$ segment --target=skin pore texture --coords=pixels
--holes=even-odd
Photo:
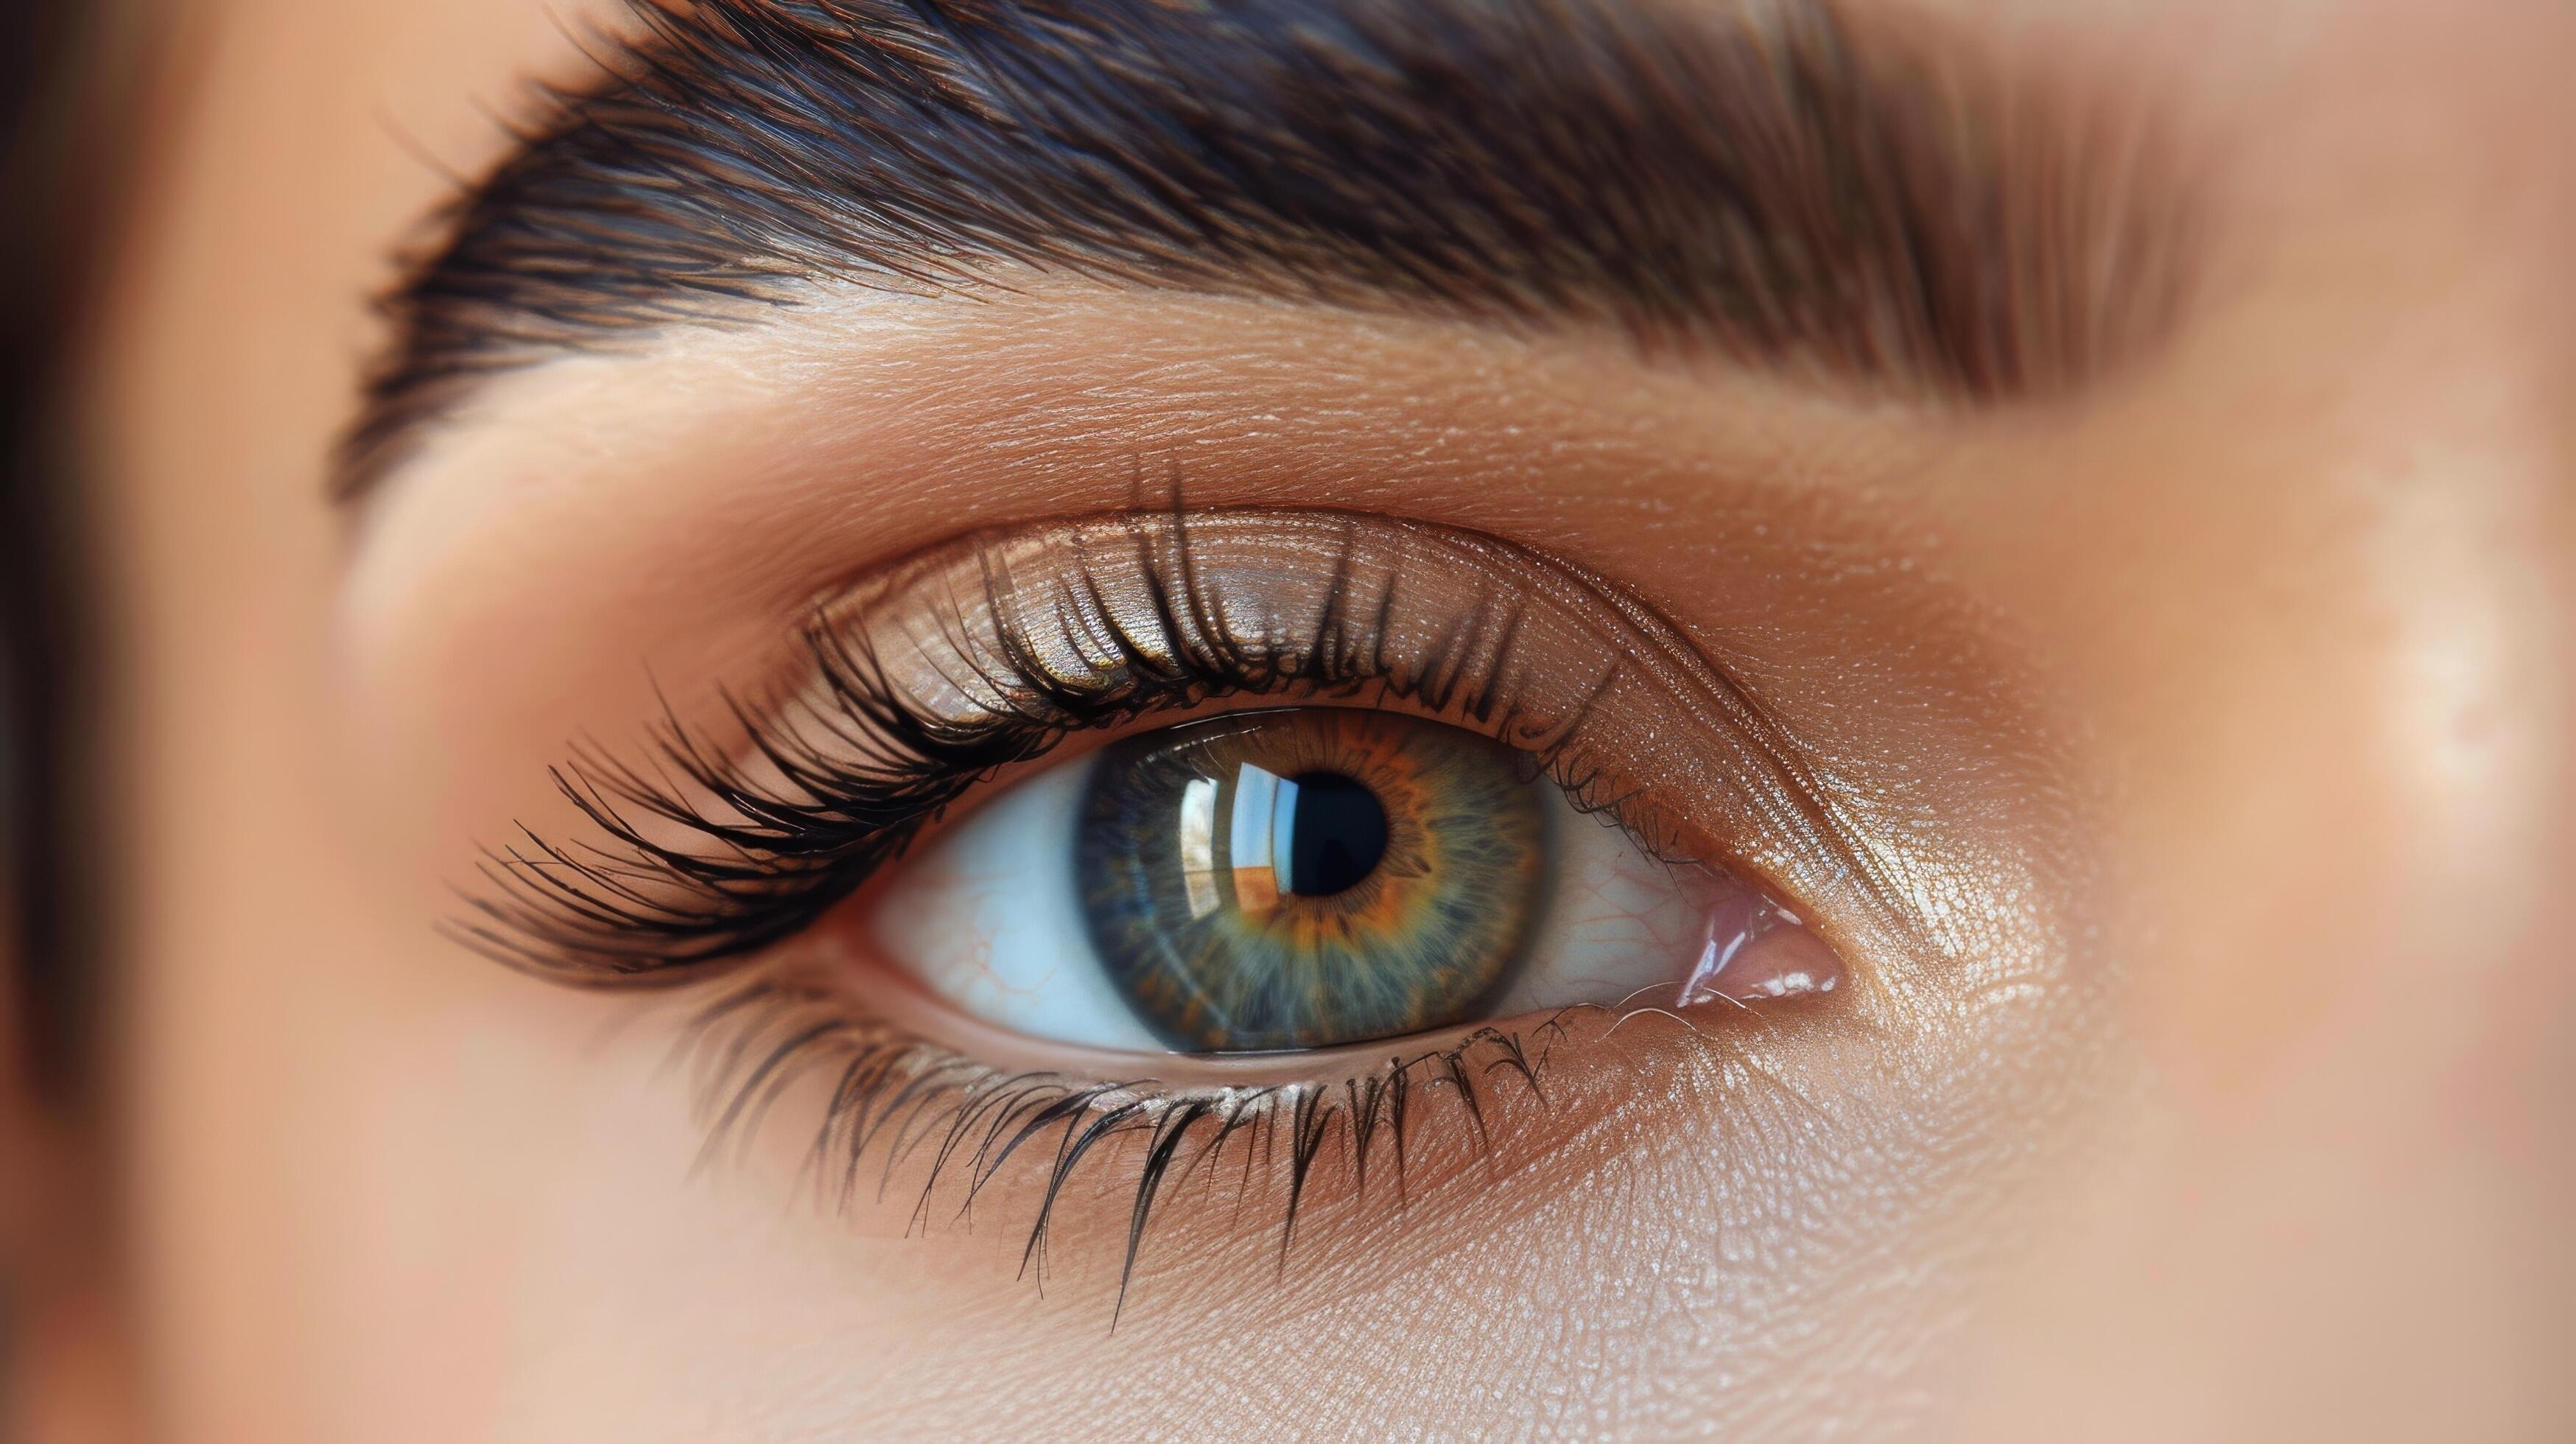
[[[88,391],[118,660],[125,1016],[117,1047],[144,1393],[174,1437],[287,1439],[1681,1435],[2029,1438],[2533,1437],[2566,1420],[2575,1179],[2569,624],[2576,587],[2576,302],[2563,6],[1945,4],[1905,16],[2152,112],[2200,189],[2192,298],[2169,336],[2076,394],[1977,411],[1883,400],[1623,339],[1025,271],[974,300],[821,283],[744,324],[666,329],[490,381],[349,509],[325,501],[388,251],[444,193],[422,152],[470,176],[507,146],[488,115],[528,76],[581,77],[573,29],[616,12],[519,0],[214,0],[181,7],[195,57],[159,113]],[[1043,1291],[1019,1269],[1039,1174],[1005,1177],[966,1226],[910,1227],[918,1170],[836,1211],[797,1173],[818,1099],[796,1094],[712,1168],[674,1041],[701,997],[583,994],[489,965],[438,932],[482,844],[581,827],[546,775],[581,737],[630,754],[660,713],[724,737],[724,695],[794,682],[799,620],[901,558],[967,533],[1173,505],[1335,508],[1499,537],[1612,581],[1733,678],[1860,821],[1886,886],[1806,898],[1856,975],[1828,1004],[1709,1021],[1570,1019],[1535,1098],[1497,1083],[1488,1151],[1456,1117],[1425,1118],[1402,1204],[1328,1154],[1284,1268],[1269,1182],[1175,1197],[1125,1268],[1133,1163],[1076,1176],[1052,1225]]]

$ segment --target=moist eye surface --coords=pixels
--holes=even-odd
[[[1411,1033],[1464,1021],[1519,972],[1548,861],[1542,787],[1509,749],[1451,726],[1348,709],[1314,708],[1230,718],[1130,739],[1108,749],[1092,771],[1074,852],[1088,936],[1119,993],[1163,1042],[1185,1051],[1218,1052],[1317,1047]]]
[[[1023,778],[926,843],[863,901],[854,933],[863,954],[918,983],[964,1018],[1020,1036],[1118,1054],[1218,1054],[1293,1071],[1303,1051],[1418,1036],[1580,1006],[1676,1008],[1834,991],[1841,965],[1791,911],[1724,869],[1659,857],[1613,816],[1587,810],[1526,753],[1450,725],[1396,712],[1321,705],[1234,713],[1137,734]],[[1008,1050],[1012,1043],[987,1034],[978,1047]],[[1148,1066],[1132,1056],[1099,1068]]]

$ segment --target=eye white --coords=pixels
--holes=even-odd
[[[1118,992],[1097,954],[1076,882],[1074,852],[1083,800],[1099,754],[1050,768],[998,794],[906,863],[873,912],[876,944],[936,993],[977,1019],[1036,1038],[1111,1051],[1168,1052]],[[1677,1001],[1686,985],[1706,984],[1705,966],[1750,919],[1787,941],[1772,919],[1784,917],[1746,885],[1722,874],[1654,858],[1609,817],[1578,812],[1562,789],[1543,779],[1552,861],[1522,969],[1490,1011],[1499,1018],[1570,1005]],[[1768,982],[1735,996],[1815,990]]]
[[[1095,754],[1047,770],[1000,793],[906,864],[873,916],[876,939],[892,959],[908,967],[925,985],[976,1018],[1032,1036],[1104,1050],[1167,1052],[1115,989],[1097,958],[1076,888],[1072,851],[1082,799],[1099,755]]]

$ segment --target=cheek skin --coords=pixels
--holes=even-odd
[[[1317,1232],[1309,1267],[1225,1298],[1187,1287],[1193,1249],[1258,1279],[1266,1243],[1207,1222],[1156,1236],[1131,1320],[1103,1329],[1109,1263],[1073,1247],[1046,1297],[1015,1278],[1014,1230],[902,1239],[898,1207],[838,1227],[783,1204],[792,1158],[689,1180],[700,1134],[658,1028],[463,959],[426,934],[451,857],[586,721],[650,712],[631,633],[527,626],[543,609],[493,602],[558,562],[566,592],[602,579],[641,633],[700,627],[653,662],[708,675],[769,637],[772,615],[911,484],[951,520],[968,510],[931,465],[840,487],[854,502],[774,552],[799,584],[692,623],[688,598],[740,556],[661,573],[636,556],[592,579],[539,540],[431,568],[423,612],[354,642],[319,474],[378,250],[436,188],[382,121],[467,159],[492,141],[472,106],[562,50],[546,6],[237,0],[196,86],[181,89],[147,229],[126,259],[98,399],[127,765],[130,1189],[156,1399],[181,1433],[257,1439],[797,1436],[871,1420],[930,1436],[1073,1419],[1109,1438],[1288,1419],[1359,1436],[1413,1423],[1794,1437],[1955,1400],[1960,1437],[2521,1437],[2563,1418],[2571,1273],[2570,786],[2571,325],[2557,6],[2248,8],[2188,15],[2194,76],[2261,95],[2216,101],[2253,206],[2212,312],[2176,352],[2080,417],[2022,418],[1919,444],[1879,424],[1818,442],[1780,401],[1780,435],[1726,444],[1656,417],[1746,408],[1735,383],[1629,377],[1586,355],[1590,391],[1515,372],[1508,348],[1450,342],[1432,365],[1513,404],[1490,416],[1407,381],[1422,422],[1363,438],[1346,395],[1281,389],[1279,414],[1208,404],[1299,445],[1190,433],[1256,492],[1437,498],[1442,470],[1481,486],[1457,519],[1555,537],[1604,518],[1585,559],[1692,600],[1746,562],[1756,521],[1841,561],[1839,587],[1766,599],[1876,626],[1910,599],[1876,569],[1932,571],[2039,681],[1926,666],[1900,700],[1953,691],[1940,771],[1980,776],[1980,740],[2041,714],[2081,724],[2045,765],[2010,764],[1969,831],[2078,837],[2039,888],[2093,992],[2017,1013],[1931,1058],[1825,1026],[1729,1053],[1662,1033],[1613,1041],[1656,1086],[1583,1113],[1585,1078],[1497,1182],[1429,1158],[1415,1217]],[[1125,497],[1139,419],[1112,404],[1140,372],[1074,359],[1022,377],[1049,409],[1112,440],[1089,451],[1035,430],[1011,443],[1050,505]],[[724,530],[760,556],[762,515],[834,474],[795,456],[748,472]],[[1780,690],[1883,705],[1888,681],[1827,648],[1773,669]],[[1542,466],[1479,448],[1548,396],[1579,424]],[[578,534],[613,541],[611,508],[539,486],[513,504]],[[1907,545],[1840,531],[1807,479],[1826,478]],[[1431,1222],[1471,1185],[1496,1211],[1475,1248]],[[1782,1080],[1817,1098],[1846,1146],[1820,1158]],[[410,682],[351,706],[350,648]],[[1900,1038],[1959,1041],[1961,1021],[1915,1010]],[[2027,1177],[1975,1166],[1989,1147],[2025,1150]],[[1089,332],[1101,351],[1156,361],[1115,327]],[[1187,320],[1138,308],[1136,325],[1186,340]],[[1752,507],[1710,478],[1772,478]],[[1366,353],[1403,377],[1405,341]]]

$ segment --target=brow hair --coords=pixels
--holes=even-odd
[[[2176,304],[2175,207],[2156,202],[2137,131],[2082,123],[2061,100],[2015,93],[1938,48],[1885,41],[1864,50],[1830,7],[1787,0],[1690,13],[1612,0],[630,0],[637,24],[604,48],[595,84],[543,91],[508,158],[451,203],[381,304],[392,334],[342,452],[338,489],[353,494],[387,471],[424,427],[494,374],[668,324],[737,321],[832,281],[913,294],[988,294],[1034,272],[1366,308],[1405,307],[1519,326],[1614,325],[1649,347],[1690,347],[1909,396],[1989,401],[2068,387],[2161,328]]]

